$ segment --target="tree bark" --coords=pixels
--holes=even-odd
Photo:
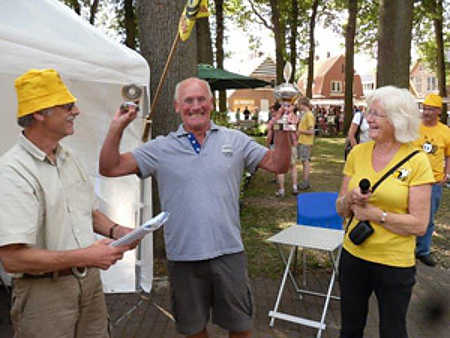
[[[345,97],[344,112],[344,134],[346,135],[351,124],[352,119],[353,115],[353,92],[354,70],[354,42],[356,27],[356,18],[358,10],[358,0],[348,0],[348,19],[345,36]]]
[[[133,0],[124,0],[124,24],[126,37],[125,40],[125,45],[130,48],[134,50],[136,49],[136,37],[137,33],[136,18],[135,11],[133,3]]]
[[[89,21],[91,25],[94,25],[95,21],[95,17],[98,9],[99,1],[100,0],[94,0],[91,5],[90,8],[90,14]]]
[[[381,0],[380,6],[379,25],[378,50],[377,81],[377,87],[392,85],[403,88],[409,88],[409,73],[411,57],[411,47],[413,0],[391,1],[393,0]]]
[[[223,69],[224,57],[223,40],[224,42],[224,25],[223,4],[223,0],[215,0],[216,18],[216,58],[217,68]],[[227,91],[223,90],[219,92],[219,112],[224,112],[227,110],[226,101],[226,92]]]
[[[152,76],[149,80],[151,96],[155,93],[173,41],[178,34],[178,23],[186,1],[170,0],[159,0],[155,1],[137,0],[136,5],[136,14],[138,18],[139,30],[139,39],[142,54],[149,64]],[[171,64],[168,70],[168,74],[152,117],[152,138],[161,135],[165,135],[172,131],[176,130],[180,122],[180,116],[174,112],[173,103],[175,85],[182,80],[197,74],[197,42],[195,28],[188,41],[179,43]],[[154,237],[154,258],[164,258],[164,241],[161,232],[157,233]],[[156,192],[156,187],[154,183],[153,198],[153,205],[154,215],[160,209],[158,196]]]
[[[283,54],[285,50],[285,44],[286,46],[285,39],[284,30],[280,23],[280,12],[279,7],[278,0],[270,0],[270,4],[272,12],[271,20],[273,29],[276,48],[276,78],[277,84],[283,83],[283,73],[284,61]]]
[[[81,15],[81,8],[80,4],[78,0],[65,0],[64,3],[74,10],[76,14]]]
[[[309,38],[310,44],[308,60],[308,72],[307,77],[306,96],[312,99],[312,89],[314,77],[314,67],[315,45],[315,28],[317,13],[318,6],[320,0],[314,0],[312,8],[312,13],[309,24]]]
[[[206,64],[213,65],[214,61],[213,51],[212,46],[211,32],[209,24],[209,19],[208,17],[197,21],[196,25],[197,33],[197,62],[200,64]]]
[[[299,15],[298,0],[292,0],[292,8],[290,12],[290,24],[291,28],[290,43],[290,62],[292,66],[292,72],[290,80],[292,83],[295,81],[295,77],[297,60],[297,51],[296,49],[298,33],[297,28],[298,30],[298,17]]]
[[[437,74],[439,91],[439,95],[443,97],[447,97],[446,82],[446,74],[444,54],[443,27],[443,5],[442,0],[433,0],[433,7],[435,7],[435,14],[433,17],[433,23],[435,34],[435,39],[437,48],[436,55]],[[445,103],[442,108],[441,121],[445,124],[447,124],[447,106]]]

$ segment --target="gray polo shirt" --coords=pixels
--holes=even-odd
[[[11,244],[27,244],[41,249],[58,250],[64,250],[82,248],[89,246],[95,241],[92,219],[92,212],[97,202],[93,188],[83,167],[68,149],[58,145],[56,155],[56,163],[52,164],[44,152],[22,135],[17,144],[13,147],[0,158],[0,187],[2,194],[0,201],[0,246]]]
[[[244,251],[240,233],[239,204],[240,183],[245,167],[253,173],[268,150],[242,132],[218,126],[211,122],[211,127],[198,154],[194,150],[182,125],[176,131],[146,143],[134,150],[133,154],[138,164],[141,177],[145,178],[151,175],[157,180],[162,210],[170,212],[170,218],[164,227],[167,255],[169,260],[180,261],[206,260],[226,254]]]

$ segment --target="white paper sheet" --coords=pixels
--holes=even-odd
[[[120,246],[127,245],[133,243],[133,242],[141,239],[148,234],[158,229],[168,220],[169,216],[168,212],[164,211],[147,221],[138,228],[117,240],[113,241],[110,245],[115,247]]]

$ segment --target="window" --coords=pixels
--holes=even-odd
[[[338,93],[342,92],[342,82],[340,81],[331,81],[331,92]]]
[[[420,77],[416,77],[414,83],[415,81],[415,86],[418,91],[421,92],[422,90],[422,79]]]
[[[427,80],[427,89],[428,91],[432,91],[436,89],[437,85],[435,84],[437,84],[436,77],[428,77]]]

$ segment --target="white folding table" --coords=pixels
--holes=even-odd
[[[332,229],[314,226],[298,225],[294,225],[269,238],[267,241],[274,243],[278,246],[283,245],[291,246],[287,261],[281,249],[279,250],[283,260],[285,267],[274,309],[269,312],[270,322],[270,327],[273,327],[275,319],[280,319],[311,327],[318,329],[317,337],[320,338],[322,331],[326,329],[325,319],[330,299],[340,299],[331,295],[336,277],[339,259],[341,252],[341,245],[343,240],[344,234],[343,230]],[[295,251],[298,247],[326,251],[329,253],[333,266],[333,270],[331,274],[327,292],[326,294],[307,290],[300,289],[290,271],[290,269]],[[287,314],[278,311],[278,310],[288,275],[298,293],[325,297],[325,300],[320,321],[313,320]]]

